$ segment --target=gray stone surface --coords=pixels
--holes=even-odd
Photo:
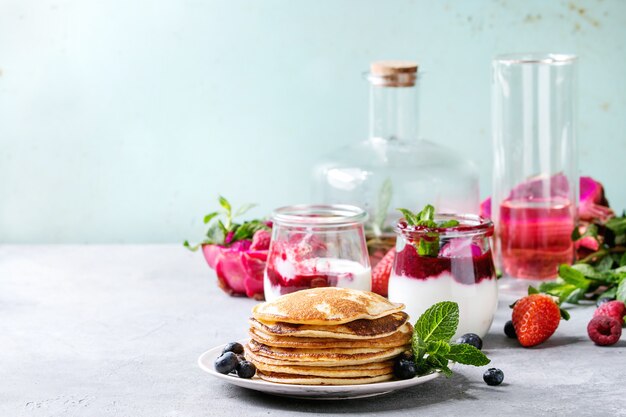
[[[377,398],[328,402],[304,401],[274,397],[228,385],[205,374],[196,366],[196,359],[202,352],[215,345],[245,337],[247,316],[255,301],[228,297],[216,287],[214,274],[208,269],[199,253],[191,254],[178,245],[163,246],[0,246],[0,416],[259,416],[319,414],[515,416],[524,415],[625,415],[626,335],[616,346],[604,348],[594,346],[586,336],[586,324],[594,309],[588,306],[571,308],[572,320],[561,324],[555,335],[546,343],[534,349],[523,349],[504,336],[501,329],[510,314],[506,299],[502,301],[492,330],[485,340],[485,350],[492,359],[492,365],[504,369],[505,383],[498,387],[488,387],[482,380],[483,368],[457,367],[452,378],[440,378],[429,383]]]

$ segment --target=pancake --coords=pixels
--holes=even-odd
[[[324,349],[299,349],[272,347],[250,340],[246,347],[246,355],[250,355],[253,361],[257,356],[259,362],[263,362],[275,365],[295,365],[300,364],[310,366],[341,366],[362,364],[381,361],[393,358],[408,349],[408,345],[389,348],[365,348],[343,349],[338,348]]]
[[[257,374],[261,379],[275,383],[309,385],[360,385],[387,381],[393,378],[393,374],[390,373],[385,375],[369,377],[341,378],[330,378],[306,375],[293,375],[291,374],[266,372],[258,371]]]
[[[250,325],[266,334],[278,336],[285,336],[315,338],[352,339],[362,339],[367,340],[389,336],[395,332],[407,322],[408,316],[405,312],[400,311],[372,320],[361,319],[346,323],[337,325],[317,325],[297,324],[281,322],[262,322],[254,318],[250,318]]]
[[[288,374],[329,377],[349,377],[378,376],[387,374],[392,372],[393,368],[393,361],[384,361],[359,365],[336,367],[330,367],[287,365],[277,365],[267,364],[261,361],[252,360],[257,369],[263,372],[283,373]]]
[[[285,336],[278,336],[264,332],[255,327],[250,328],[249,334],[252,339],[262,344],[275,347],[311,349],[346,348],[366,348],[374,345],[378,348],[386,348],[407,345],[411,339],[413,328],[409,323],[406,323],[395,332],[387,336],[375,339],[375,343],[370,339],[346,339],[326,338],[318,337],[314,338]]]
[[[346,323],[361,319],[372,320],[398,312],[404,308],[403,304],[393,303],[378,294],[351,289],[334,287],[322,287],[304,290],[282,296],[271,302],[267,302],[256,305],[252,311],[254,318],[262,322],[279,322],[315,325],[334,325]]]

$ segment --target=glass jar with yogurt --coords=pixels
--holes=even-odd
[[[271,301],[282,295],[304,289],[329,286],[351,288],[367,291],[371,290],[371,272],[367,250],[363,225],[367,218],[367,213],[358,207],[347,205],[293,205],[274,210],[272,217],[273,224],[272,237],[267,264],[264,275],[264,292],[266,301]]]
[[[391,301],[405,303],[407,312],[413,321],[435,303],[443,301],[453,301],[459,304],[459,324],[455,338],[470,332],[483,337],[491,326],[498,302],[497,278],[489,239],[493,234],[494,228],[491,221],[476,215],[460,215],[440,214],[435,216],[435,221],[442,222],[455,219],[460,223],[452,227],[432,227],[408,225],[404,219],[400,220],[395,228],[397,235],[396,254],[389,283],[388,294]],[[434,253],[424,254],[420,247],[434,248]]]

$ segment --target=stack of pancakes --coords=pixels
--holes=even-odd
[[[283,296],[274,301],[255,306],[249,332],[251,339],[246,348],[246,357],[256,365],[258,377],[268,381],[288,384],[329,385],[364,384],[389,380],[393,377],[393,359],[401,353],[410,349],[410,342],[413,329],[406,313],[402,312],[404,305],[391,302],[374,293],[342,288],[325,287],[300,291]]]

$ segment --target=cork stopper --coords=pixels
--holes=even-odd
[[[377,61],[371,63],[370,68],[369,80],[373,84],[379,86],[402,87],[409,87],[414,86],[417,78],[418,64],[412,61]]]

